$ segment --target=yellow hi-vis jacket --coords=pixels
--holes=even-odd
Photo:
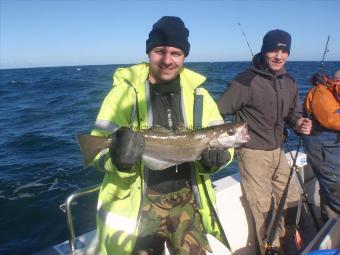
[[[119,171],[111,161],[107,148],[99,153],[94,161],[95,168],[106,173],[100,191],[97,208],[97,230],[99,238],[99,244],[100,254],[121,255],[128,255],[132,252],[137,236],[137,232],[146,186],[144,179],[145,171],[143,163],[134,165],[130,171],[126,172]],[[98,115],[92,135],[107,136],[123,125],[134,129],[138,128],[137,116],[139,116],[141,127],[152,127],[152,113],[149,89],[147,82],[149,67],[147,63],[143,63],[126,68],[117,68],[113,78],[113,87],[104,100]],[[193,190],[205,230],[223,242],[228,245],[212,213],[211,206],[216,199],[209,175],[205,174],[199,162],[195,162],[195,167],[192,180]],[[195,89],[205,81],[205,77],[183,67],[180,73],[181,99],[182,111],[186,127],[193,127],[193,112]],[[203,110],[202,127],[223,123],[217,107],[214,101],[206,90],[198,87],[199,92],[203,97]],[[233,157],[234,149],[228,149]]]

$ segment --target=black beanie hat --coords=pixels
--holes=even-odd
[[[170,46],[175,47],[180,49],[185,53],[185,57],[189,55],[190,45],[188,41],[189,31],[185,26],[183,22],[180,18],[172,16],[164,16],[154,24],[152,29],[146,42],[146,53],[149,53],[154,47],[161,46]]]
[[[277,30],[272,30],[266,33],[266,34],[263,39],[263,43],[262,45],[261,52],[264,53],[278,49],[281,49],[288,52],[289,55],[290,53],[291,41],[291,37],[289,33],[282,30],[276,29]]]

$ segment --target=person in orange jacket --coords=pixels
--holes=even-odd
[[[304,137],[304,149],[307,155],[307,160],[314,172],[320,184],[320,196],[321,214],[325,223],[330,218],[334,218],[339,217],[340,213],[340,124],[340,70],[335,72],[333,79],[323,76],[317,75],[312,77],[312,82],[315,86],[308,93],[305,99],[304,106],[306,112],[310,115],[313,122],[311,135]]]

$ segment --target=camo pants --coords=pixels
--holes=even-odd
[[[147,190],[147,196],[144,203],[141,219],[138,231],[139,235],[132,255],[161,255],[164,249],[164,242],[166,242],[170,254],[183,255],[200,255],[206,254],[206,251],[211,251],[202,223],[201,218],[197,210],[197,207],[193,197],[193,193],[188,186],[176,192],[167,194],[159,194],[151,190]]]

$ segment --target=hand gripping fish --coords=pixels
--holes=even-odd
[[[237,147],[244,143],[248,142],[249,138],[247,124],[243,122],[232,122],[196,130],[173,131],[164,129],[159,129],[155,128],[138,131],[144,137],[144,151],[142,156],[142,160],[149,169],[156,170],[161,170],[174,165],[178,165],[185,162],[192,162],[200,159],[201,153],[207,148],[213,147],[216,148],[226,148]],[[97,154],[101,151],[110,147],[112,142],[112,137],[93,136],[88,134],[78,134],[77,138],[80,145],[84,161],[84,167],[89,166]]]

